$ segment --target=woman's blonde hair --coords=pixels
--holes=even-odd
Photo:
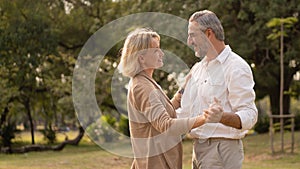
[[[138,28],[131,32],[130,32],[126,39],[122,50],[120,63],[119,68],[120,71],[124,76],[133,77],[141,71],[141,66],[138,59],[139,51],[141,51],[152,47],[151,44],[153,38],[158,38],[160,41],[160,36],[150,28]]]

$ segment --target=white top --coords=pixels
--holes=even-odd
[[[227,45],[223,51],[216,58],[208,63],[205,57],[202,61],[195,64],[192,69],[192,78],[187,84],[181,100],[181,109],[177,111],[178,118],[191,117],[202,114],[204,109],[207,109],[215,97],[220,100],[224,110],[224,112],[229,112],[237,114],[240,117],[242,125],[242,129],[239,130],[231,127],[226,126],[220,123],[208,123],[191,131],[191,136],[201,139],[206,139],[212,137],[220,137],[236,139],[243,138],[248,131],[250,129],[256,124],[258,114],[255,102],[255,93],[253,89],[255,83],[254,82],[252,72],[250,67],[245,60],[233,52],[229,46]]]

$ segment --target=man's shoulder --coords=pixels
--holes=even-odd
[[[227,60],[227,64],[231,66],[235,66],[234,67],[236,66],[246,68],[244,67],[249,67],[249,65],[244,58],[239,55],[236,53],[232,51],[231,52]]]
[[[252,74],[252,71],[249,63],[239,55],[234,52],[231,52],[227,60],[226,61],[224,68],[225,71],[226,69],[227,75],[238,76],[242,74]]]

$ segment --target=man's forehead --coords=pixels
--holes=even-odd
[[[190,31],[195,31],[204,30],[205,28],[197,23],[196,21],[191,21],[193,22],[189,22],[188,29]]]
[[[193,21],[194,22],[189,22],[188,27],[189,31],[195,30],[196,29],[200,29],[200,26],[197,22]]]

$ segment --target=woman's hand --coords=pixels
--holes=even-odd
[[[182,87],[178,92],[179,93],[182,95],[184,92],[186,86],[188,82],[191,78],[192,75],[191,72],[186,76],[184,85]]]
[[[214,102],[211,104],[207,110],[204,110],[205,122],[208,123],[216,123],[220,122],[221,118],[222,120],[223,112],[224,114],[223,108],[220,101],[216,98],[214,98]]]

